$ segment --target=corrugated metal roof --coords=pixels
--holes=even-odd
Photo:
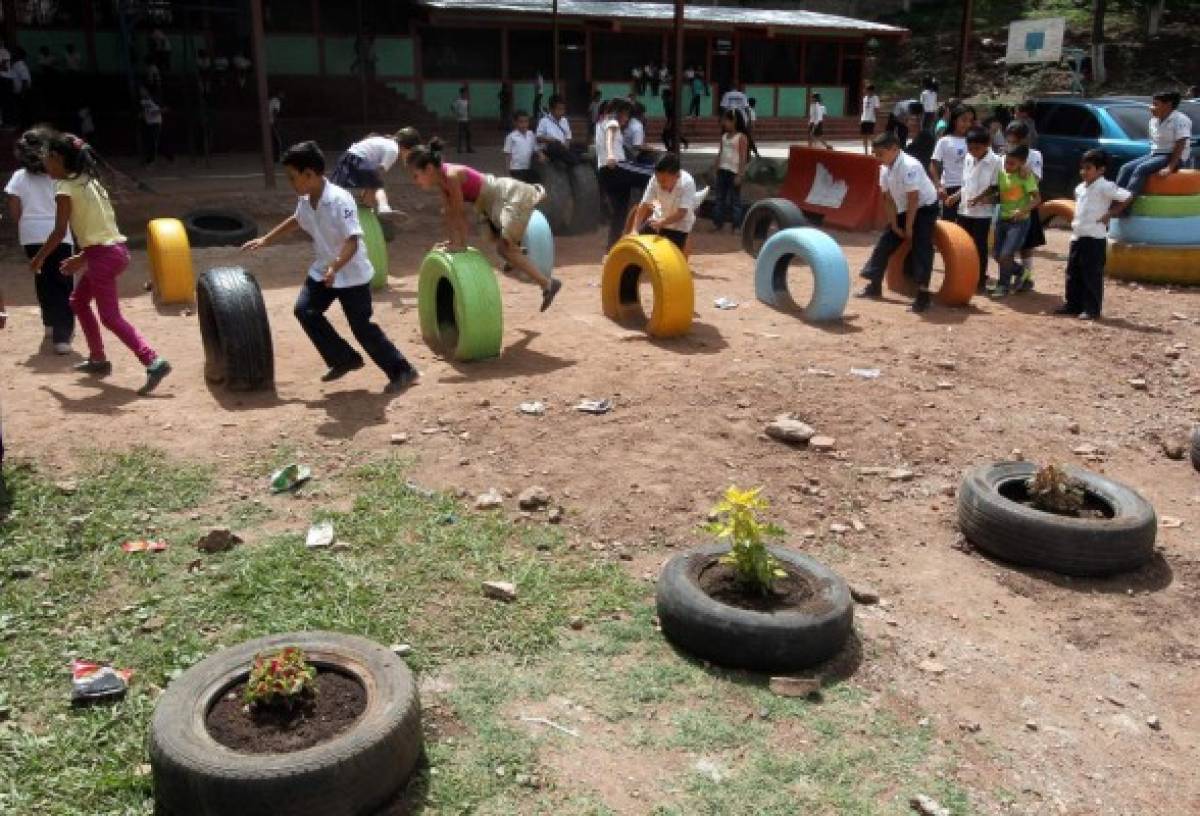
[[[766,26],[781,29],[838,30],[885,35],[903,35],[906,29],[863,20],[809,11],[711,6],[685,6],[685,19],[688,23],[729,26]],[[559,18],[584,18],[671,22],[674,15],[672,3],[610,1],[602,0],[559,0]],[[418,0],[419,4],[433,9],[495,13],[551,15],[552,0]]]

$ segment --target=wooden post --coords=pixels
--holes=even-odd
[[[267,79],[265,39],[262,0],[251,0],[252,46],[255,69],[264,181],[266,189],[275,189],[275,177],[273,155],[273,144],[269,118],[269,101]]]
[[[553,0],[552,21],[552,25],[553,31],[552,35],[554,52],[553,57],[553,94],[560,93],[560,54],[559,29],[558,0]],[[532,115],[536,116],[538,112],[534,111]]]
[[[673,101],[674,138],[677,152],[682,154],[683,109],[683,92],[682,79],[684,68],[684,49],[685,45],[684,22],[684,0],[675,0],[674,18],[675,58],[672,73]]]
[[[963,6],[960,36],[960,42],[955,79],[955,97],[962,99],[964,91],[964,83],[973,18],[973,0],[963,0]]]

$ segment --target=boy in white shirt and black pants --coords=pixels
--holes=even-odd
[[[937,192],[925,169],[918,160],[903,152],[894,134],[889,132],[876,137],[873,143],[875,156],[881,161],[880,185],[885,194],[884,201],[889,217],[889,227],[880,237],[866,265],[860,274],[870,282],[859,293],[860,297],[879,298],[882,294],[882,281],[892,254],[905,242],[911,242],[907,265],[919,290],[910,310],[920,313],[927,310],[931,301],[929,289],[934,253],[933,234],[939,211]]]
[[[666,153],[656,163],[654,176],[649,183],[633,218],[633,234],[656,234],[668,239],[686,254],[688,238],[695,224],[696,184],[691,174],[681,169],[678,154]]]
[[[823,136],[823,122],[826,111],[820,93],[813,93],[808,113],[809,124],[808,141],[808,147],[813,147],[814,140],[819,141],[828,149],[835,149]]]
[[[248,242],[241,248],[246,251],[257,250],[296,230],[302,230],[312,237],[316,256],[295,304],[294,314],[329,368],[321,380],[329,383],[365,366],[363,359],[337,332],[325,315],[335,301],[339,301],[355,338],[375,363],[389,378],[384,393],[397,394],[415,383],[420,375],[372,319],[373,310],[370,283],[374,274],[366,249],[353,195],[324,177],[325,163],[323,154],[315,142],[309,141],[290,146],[281,159],[293,190],[300,196],[295,213],[264,236]]]
[[[881,103],[873,84],[868,84],[865,89],[865,94],[862,100],[862,110],[860,120],[860,133],[862,137],[864,155],[871,155],[871,142],[874,137],[878,112]]]
[[[463,84],[460,88],[458,98],[451,103],[451,108],[457,120],[457,153],[470,153],[474,152],[471,145],[470,112],[469,92],[467,86]]]
[[[1104,178],[1108,162],[1107,154],[1103,150],[1093,149],[1086,152],[1081,160],[1080,174],[1083,181],[1075,190],[1075,212],[1072,222],[1072,237],[1067,264],[1065,302],[1054,314],[1075,316],[1085,321],[1101,318],[1103,303],[1103,276],[1106,260],[1108,224],[1110,218],[1120,215],[1133,199],[1131,192]]]
[[[513,131],[508,134],[505,140],[503,150],[507,158],[510,176],[528,184],[535,183],[532,165],[537,147],[537,138],[529,129],[529,115],[524,111],[517,111],[514,116],[515,126]]]
[[[538,145],[545,153],[548,158],[570,165],[578,163],[578,159],[570,150],[572,135],[569,121],[566,115],[566,104],[560,95],[551,95],[549,102],[549,112],[539,120],[536,126],[536,140]]]
[[[964,160],[961,189],[946,199],[946,204],[957,208],[957,222],[972,238],[980,260],[979,279],[977,291],[981,293],[986,292],[989,236],[995,210],[997,175],[1003,164],[1003,160],[991,150],[991,136],[987,130],[977,127],[971,129],[966,136],[967,155]]]

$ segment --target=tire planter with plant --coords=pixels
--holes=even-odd
[[[241,212],[229,209],[198,209],[186,213],[182,220],[192,247],[206,247],[239,246],[258,235],[258,226],[249,216]]]
[[[414,677],[402,660],[385,647],[357,636],[318,631],[268,636],[220,652],[195,665],[170,684],[157,703],[150,727],[149,746],[157,816],[369,816],[395,797],[417,765],[422,749],[420,707]],[[326,719],[299,714],[300,722],[284,728],[274,721],[256,721],[251,713],[242,714],[242,743],[236,749],[218,740],[213,729],[219,722],[224,728],[241,707],[240,700],[230,701],[228,696],[246,682],[255,656],[287,647],[301,648],[317,670],[317,705],[322,695],[322,680],[337,677],[347,707],[335,727]],[[307,741],[316,743],[293,750],[279,750],[270,740],[293,739],[288,730],[318,731]],[[218,733],[228,743],[228,727]],[[331,683],[323,693],[334,695]]]
[[[199,279],[196,289],[197,312],[205,358],[205,376],[208,381],[223,384],[231,391],[253,391],[273,388],[274,382],[274,366],[273,345],[268,314],[259,284],[254,277],[241,267],[218,267],[207,271]]]
[[[743,250],[753,258],[757,258],[765,243],[773,234],[790,228],[808,226],[809,220],[795,203],[785,198],[768,198],[755,202],[744,215],[741,232],[741,242]]]
[[[1041,510],[1031,504],[1029,482],[1038,472],[1038,466],[1027,462],[1006,462],[979,467],[967,473],[959,490],[957,512],[960,529],[970,543],[987,554],[1018,565],[1039,568],[1074,576],[1103,576],[1137,569],[1152,557],[1157,524],[1154,508],[1133,489],[1100,475],[1071,466],[1062,469],[1083,491],[1083,508],[1074,516]]]

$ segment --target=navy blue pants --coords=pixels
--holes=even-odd
[[[334,328],[324,315],[335,301],[339,301],[355,338],[372,360],[392,380],[413,367],[372,319],[373,311],[370,284],[344,288],[326,287],[323,282],[307,277],[296,301],[294,314],[329,368],[361,364],[362,358]]]
[[[912,246],[906,261],[906,273],[923,289],[928,287],[931,278],[934,252],[933,233],[940,210],[938,203],[918,209],[915,220]],[[891,256],[905,240],[888,227],[881,235],[866,265],[860,275],[875,283],[882,282]],[[896,218],[902,227],[906,223],[907,213],[900,213]]]
[[[1066,275],[1065,307],[1073,313],[1085,312],[1094,317],[1101,317],[1103,302],[1104,268],[1106,263],[1107,241],[1101,238],[1083,238],[1074,238],[1070,245]]]
[[[62,275],[61,270],[61,263],[73,254],[74,250],[71,244],[63,243],[45,259],[41,273],[34,276],[35,288],[44,327],[52,330],[54,343],[70,343],[75,327],[75,316],[70,306],[69,300],[74,288],[74,278],[70,275]],[[33,259],[41,248],[41,244],[24,245],[24,250],[28,258]]]

